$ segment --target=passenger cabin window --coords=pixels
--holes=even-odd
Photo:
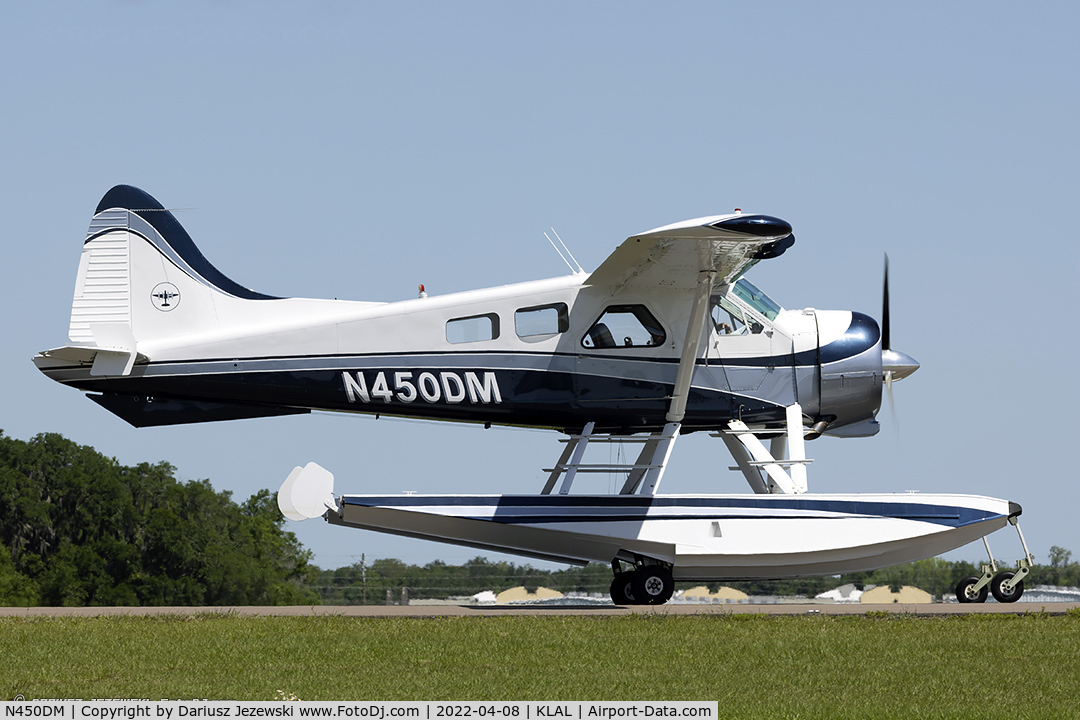
[[[644,305],[614,305],[607,308],[603,314],[589,330],[581,341],[582,347],[591,348],[654,347],[664,344],[667,335],[660,323]]]
[[[497,314],[490,313],[481,315],[452,319],[446,323],[446,338],[449,343],[455,344],[485,341],[499,338],[499,319]]]
[[[548,305],[529,307],[520,309],[515,312],[515,328],[518,336],[524,338],[557,334],[566,331],[569,326],[567,305],[562,302]]]

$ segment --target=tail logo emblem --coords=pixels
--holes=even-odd
[[[164,312],[168,312],[174,309],[179,305],[180,299],[180,294],[178,288],[171,283],[165,282],[159,284],[154,287],[151,293],[152,300],[157,309]]]

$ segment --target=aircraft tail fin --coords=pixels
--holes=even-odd
[[[84,244],[75,289],[68,335],[73,345],[98,348],[103,368],[93,374],[128,375],[136,356],[138,342],[202,332],[219,326],[220,310],[234,300],[272,300],[276,298],[247,289],[225,276],[204,257],[174,215],[147,193],[129,185],[118,185],[107,192],[96,209]]]

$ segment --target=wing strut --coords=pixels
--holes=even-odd
[[[685,414],[686,404],[697,357],[703,325],[708,314],[709,300],[712,290],[715,274],[714,270],[707,270],[699,273],[695,297],[689,318],[672,399],[666,417],[667,423],[681,423]]]

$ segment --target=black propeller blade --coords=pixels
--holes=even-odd
[[[890,327],[890,312],[889,289],[889,259],[886,252],[884,259],[883,303],[881,330],[882,338],[882,350],[891,350]]]
[[[891,346],[888,255],[886,253],[883,286],[883,305],[881,325],[881,333],[883,373],[886,386],[890,386],[893,381],[902,379],[916,371],[919,367],[919,363],[907,354],[893,350]]]

